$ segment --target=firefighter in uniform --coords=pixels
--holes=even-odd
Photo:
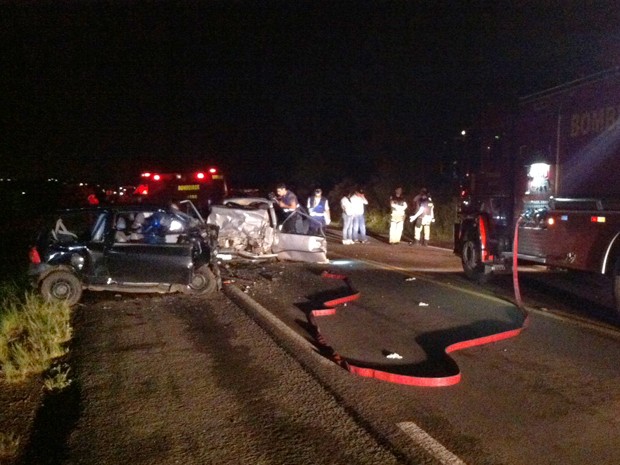
[[[414,245],[420,244],[426,246],[430,239],[430,224],[435,221],[434,216],[434,205],[430,196],[426,188],[422,188],[419,194],[415,196],[414,200],[415,214],[410,217],[410,222],[415,222],[414,229]]]
[[[390,218],[389,241],[390,244],[398,244],[401,240],[406,213],[407,204],[402,194],[403,192],[402,188],[398,186],[395,190],[394,195],[390,197],[390,203],[391,213]]]

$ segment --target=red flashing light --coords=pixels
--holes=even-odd
[[[153,174],[152,177],[153,180],[157,181],[161,180],[161,176],[158,174]]]
[[[32,264],[40,264],[41,260],[40,255],[36,247],[32,247],[29,251],[29,259]]]
[[[144,196],[148,195],[148,185],[142,184],[135,189],[134,194],[139,195],[144,195]]]
[[[208,170],[210,174],[214,174],[217,173],[217,169],[213,167]]]
[[[483,262],[488,261],[489,257],[489,252],[487,249],[487,229],[485,220],[483,217],[479,217],[478,224],[479,222],[479,227],[481,246],[481,257]]]
[[[203,172],[198,172],[195,174],[195,178],[201,180],[205,179],[206,176],[205,175]]]
[[[141,177],[145,178],[149,178],[151,175],[151,173],[149,172],[144,172],[146,173],[142,173],[141,176]]]
[[[591,222],[596,223],[605,223],[606,221],[606,217],[602,216],[592,216],[590,220]]]

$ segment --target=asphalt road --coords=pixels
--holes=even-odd
[[[23,463],[36,464],[308,464],[321,463],[344,464],[399,464],[394,454],[354,420],[346,409],[292,357],[283,350],[257,325],[223,295],[208,299],[183,296],[125,298],[98,296],[77,311],[75,324],[76,334],[72,359],[75,381],[67,397],[46,399],[47,406],[39,414],[32,443]]]
[[[458,259],[445,249],[392,246],[373,240],[371,244],[348,246],[330,242],[330,265],[315,265],[294,263],[250,264],[229,267],[224,292],[212,298],[180,296],[124,297],[92,292],[76,312],[72,364],[75,382],[65,396],[49,399],[40,413],[25,464],[174,464],[316,464],[533,464],[616,464],[620,455],[620,365],[620,335],[616,328],[600,321],[555,312],[530,299],[529,326],[521,333],[509,339],[444,355],[443,348],[450,343],[522,327],[523,315],[510,301],[510,291],[502,283],[480,287],[462,280]],[[317,335],[306,317],[326,301],[352,292],[341,280],[323,277],[323,271],[347,274],[360,298],[337,308],[336,314],[315,319],[328,348],[355,364],[424,378],[460,374],[460,382],[446,387],[409,386],[354,375],[329,359],[334,354],[317,342]],[[396,353],[400,359],[386,357]]]
[[[237,285],[288,328],[281,332],[289,332],[304,340],[314,340],[304,316],[310,309],[321,308],[322,302],[346,293],[342,285],[320,276],[322,269],[346,274],[361,294],[360,299],[339,308],[336,314],[318,319],[321,334],[339,355],[356,364],[417,376],[442,376],[456,371],[462,375],[460,384],[439,388],[407,386],[350,375],[349,385],[333,387],[358,415],[365,419],[405,455],[414,453],[424,441],[420,438],[403,434],[405,427],[412,424],[411,431],[423,431],[441,453],[429,453],[441,463],[470,463],[471,464],[615,464],[620,456],[620,421],[616,418],[620,406],[620,334],[617,328],[595,318],[586,318],[588,309],[566,311],[566,299],[578,305],[581,300],[570,296],[563,300],[560,313],[547,306],[555,301],[553,293],[543,292],[544,302],[528,297],[529,325],[520,335],[497,343],[463,350],[447,358],[440,349],[455,342],[521,327],[523,314],[510,301],[510,290],[500,283],[481,287],[462,281],[458,259],[445,249],[390,246],[374,240],[370,245],[343,246],[335,242],[330,244],[332,263],[328,267],[284,265],[278,274],[272,270],[269,273],[278,277],[267,284],[261,281]],[[388,359],[386,355],[398,353],[403,359]],[[526,287],[523,291],[529,296],[537,294]],[[567,290],[555,292],[561,297]]]

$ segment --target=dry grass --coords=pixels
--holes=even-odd
[[[32,375],[38,375],[48,370],[53,361],[67,353],[66,342],[70,340],[72,333],[72,329],[70,323],[71,311],[67,305],[56,303],[46,303],[38,295],[31,293],[25,293],[23,298],[19,298],[16,290],[5,287],[0,290],[0,380],[7,382],[19,382]]]
[[[0,463],[3,463],[4,460],[10,460],[15,458],[17,454],[19,447],[20,442],[19,438],[12,434],[7,434],[0,432]]]

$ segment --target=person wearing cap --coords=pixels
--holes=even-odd
[[[322,195],[322,188],[316,187],[312,196],[308,197],[307,202],[307,209],[309,214],[313,221],[311,222],[309,232],[313,234],[322,232],[320,231],[331,223],[331,219],[328,199]]]

